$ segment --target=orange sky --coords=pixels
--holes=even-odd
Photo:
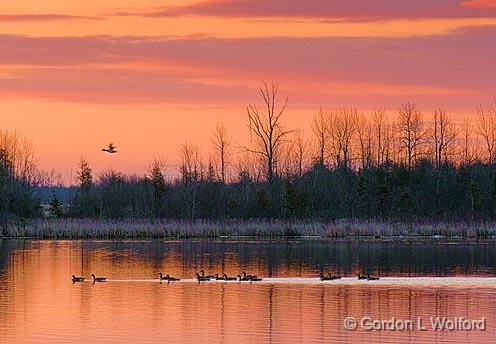
[[[479,104],[489,102],[495,90],[495,74],[496,0],[465,0],[413,1],[379,0],[365,4],[358,0],[343,1],[331,0],[275,0],[268,3],[262,0],[146,1],[124,0],[86,1],[44,0],[18,0],[14,2],[0,1],[0,129],[17,129],[34,141],[41,169],[56,169],[68,181],[81,155],[85,156],[96,171],[111,167],[130,173],[142,173],[151,160],[158,156],[166,159],[172,171],[177,164],[180,144],[186,141],[199,144],[204,156],[208,155],[211,134],[216,122],[223,120],[239,145],[247,141],[245,105],[257,101],[256,87],[262,79],[279,81],[284,94],[290,94],[287,125],[307,129],[312,115],[319,106],[355,105],[365,111],[384,104],[393,115],[401,101],[412,100],[428,115],[437,107],[444,107],[456,115],[470,113]],[[121,152],[109,157],[99,150],[110,141],[115,142]]]

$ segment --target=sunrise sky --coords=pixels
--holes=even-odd
[[[256,88],[262,79],[279,81],[282,94],[290,94],[286,125],[307,130],[312,116],[319,106],[355,105],[365,112],[381,104],[393,115],[402,101],[412,101],[419,105],[427,118],[436,107],[443,107],[456,116],[472,113],[478,105],[488,103],[496,90],[496,0],[214,0],[102,0],[98,1],[66,0],[0,0],[0,128],[17,130],[34,141],[41,169],[54,169],[68,179],[82,154],[97,171],[112,167],[127,173],[142,173],[153,158],[164,157],[172,170],[177,164],[180,144],[186,141],[199,145],[206,158],[215,122],[223,120],[239,145],[248,139],[245,106],[257,100]],[[118,146],[119,154],[111,156],[99,151],[111,140]]]

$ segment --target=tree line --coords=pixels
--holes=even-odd
[[[40,215],[39,199],[35,195],[33,188],[36,184],[38,173],[36,167],[36,157],[31,142],[23,137],[20,133],[0,130],[0,220],[22,217],[35,217]]]
[[[469,116],[456,122],[445,109],[438,109],[429,115],[424,115],[417,105],[408,102],[401,104],[395,113],[388,113],[384,107],[378,107],[370,113],[363,113],[354,107],[320,108],[313,116],[309,133],[287,127],[284,122],[288,101],[288,97],[280,97],[278,83],[263,83],[259,89],[260,103],[247,105],[246,112],[250,141],[246,144],[235,143],[224,123],[217,124],[212,133],[211,152],[206,160],[197,145],[185,142],[180,148],[180,165],[176,174],[171,175],[162,161],[154,160],[145,176],[126,175],[114,170],[106,170],[95,177],[88,161],[82,157],[78,167],[78,186],[68,203],[63,205],[54,198],[50,204],[53,216],[108,218],[241,219],[266,218],[335,220],[340,219],[413,220],[490,220],[496,218],[496,101],[486,106],[480,106]],[[9,167],[2,167],[12,178],[27,187],[36,185]],[[7,194],[3,182],[0,186],[2,201]],[[35,203],[35,197],[25,199]]]

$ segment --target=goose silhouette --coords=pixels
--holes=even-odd
[[[169,282],[174,281],[180,281],[180,279],[178,278],[173,277],[168,274],[164,276],[163,275],[160,271],[159,273],[159,280],[161,281],[165,281]]]
[[[91,276],[93,279],[93,283],[98,282],[106,282],[107,278],[105,277],[96,277],[93,273]]]
[[[80,277],[73,275],[72,276],[72,282],[74,283],[78,282],[82,282],[86,279],[84,277]]]
[[[119,152],[115,149],[117,148],[113,143],[109,143],[109,145],[105,148],[102,149],[102,151],[112,154]]]

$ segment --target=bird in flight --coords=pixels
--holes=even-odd
[[[102,149],[102,151],[107,152],[113,154],[113,153],[117,153],[116,146],[112,143],[110,143],[107,148]]]

